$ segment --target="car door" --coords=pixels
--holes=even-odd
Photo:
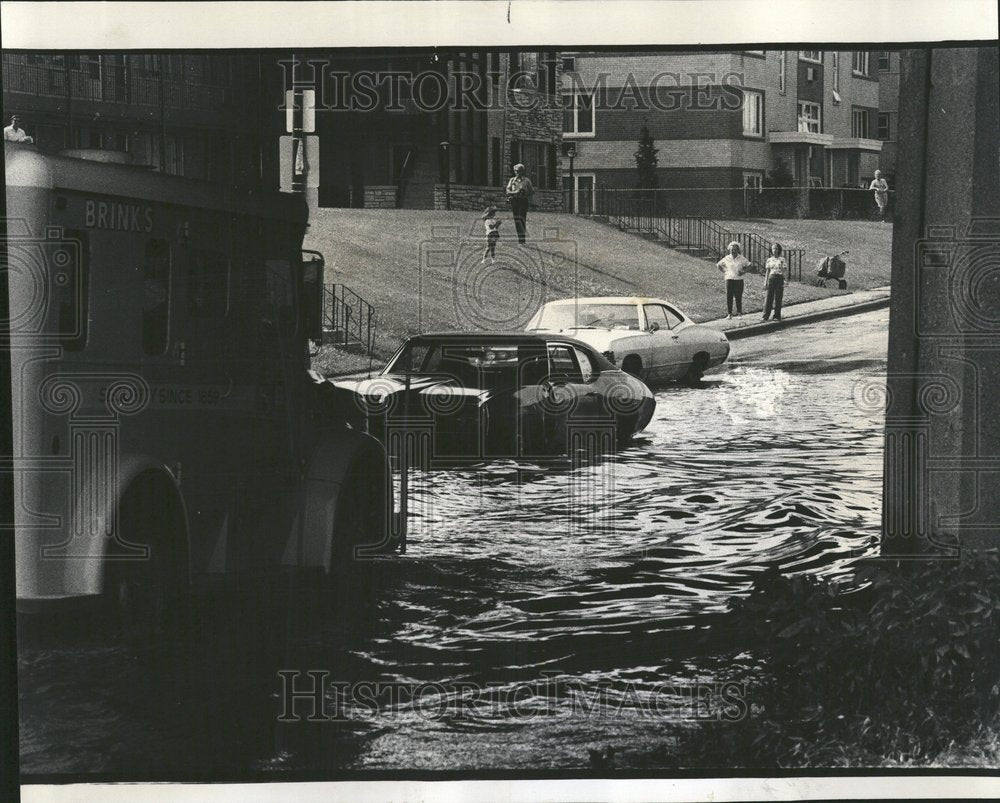
[[[658,305],[666,319],[669,333],[672,353],[670,379],[676,379],[684,376],[691,364],[699,344],[699,330],[696,326],[690,325],[684,316],[677,310],[667,305]]]
[[[650,341],[651,361],[651,370],[649,376],[650,381],[665,381],[676,377],[682,363],[687,368],[678,333],[671,330],[671,322],[664,307],[658,304],[643,304],[646,321],[647,335]]]
[[[591,384],[584,380],[584,373],[575,346],[569,343],[554,342],[548,345],[549,367],[549,376],[543,386],[543,391],[546,401],[546,413],[550,420],[551,432],[558,446],[565,449],[568,444],[567,433],[570,428],[587,427],[597,414],[598,407],[596,393]],[[592,379],[594,372],[589,357],[586,361],[588,377]]]

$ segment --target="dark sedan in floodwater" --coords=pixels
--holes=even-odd
[[[419,335],[408,339],[377,377],[357,382],[338,381],[334,383],[341,393],[347,390],[371,433],[388,442],[395,433],[406,434],[411,448],[422,449],[424,458],[534,457],[565,453],[579,448],[606,452],[625,444],[649,423],[656,405],[652,393],[642,382],[620,370],[586,344],[564,336],[522,333],[457,332]]]

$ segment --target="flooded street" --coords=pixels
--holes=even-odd
[[[695,388],[671,386],[658,389],[655,419],[627,450],[598,461],[563,460],[546,466],[510,462],[417,473],[411,479],[409,552],[378,562],[380,593],[376,604],[347,623],[329,613],[322,594],[248,588],[236,601],[201,602],[202,623],[185,643],[141,649],[113,646],[77,633],[63,640],[31,639],[20,651],[22,771],[32,775],[97,772],[116,777],[229,778],[248,773],[300,772],[327,777],[353,770],[587,768],[589,749],[662,742],[700,707],[687,694],[697,683],[712,689],[718,703],[748,676],[746,665],[685,655],[684,633],[748,588],[754,575],[769,567],[836,577],[847,573],[852,559],[875,550],[880,521],[883,421],[869,395],[885,374],[888,310],[791,328],[734,343],[730,363]],[[304,720],[317,703],[307,692],[318,678],[324,689],[325,717]],[[286,709],[291,690],[298,692],[296,722]]]

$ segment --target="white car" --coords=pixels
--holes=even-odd
[[[587,343],[625,371],[645,381],[653,383],[679,379],[696,382],[708,368],[723,364],[730,352],[730,344],[724,332],[693,322],[673,304],[660,299],[641,297],[594,297],[590,298],[573,298],[549,302],[538,311],[525,328],[529,331],[561,333]]]

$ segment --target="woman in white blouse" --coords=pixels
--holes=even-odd
[[[744,281],[742,277],[751,264],[740,252],[740,246],[738,242],[734,241],[727,246],[728,254],[717,263],[718,269],[723,273],[726,282],[727,318],[732,318],[734,301],[737,315],[742,316],[742,298],[744,286]]]
[[[786,261],[782,255],[782,246],[776,242],[771,249],[772,254],[767,260],[765,266],[765,278],[766,298],[763,313],[762,320],[769,320],[773,309],[775,321],[780,321],[784,282],[787,269]]]

